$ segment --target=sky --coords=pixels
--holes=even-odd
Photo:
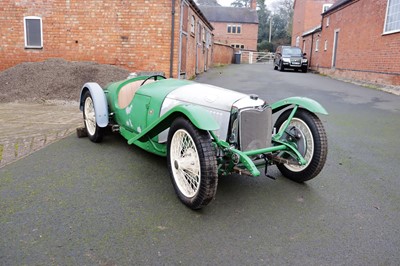
[[[233,0],[217,0],[218,3],[223,6],[230,6],[231,3],[235,1]],[[267,5],[268,6],[273,2],[275,1],[273,0],[266,0],[265,2]]]
[[[232,0],[217,0],[218,3],[223,6],[230,6],[230,4],[234,1]]]

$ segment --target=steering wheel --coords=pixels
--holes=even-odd
[[[166,79],[166,77],[162,75],[154,75],[150,76],[143,81],[140,86],[144,85],[148,80],[154,78],[154,79],[156,82],[157,78],[159,78],[159,77],[163,79]]]

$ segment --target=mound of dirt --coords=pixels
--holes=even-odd
[[[43,62],[27,63],[22,63],[4,71],[0,72],[0,102],[44,102],[49,100],[78,101],[81,88],[87,82],[97,82],[103,89],[108,83],[118,81],[127,78],[130,72],[124,69],[109,65],[105,65],[92,62],[70,62],[63,59],[50,59]]]

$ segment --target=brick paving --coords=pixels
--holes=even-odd
[[[82,125],[82,115],[78,107],[78,102],[68,103],[41,104],[27,103],[4,103],[0,104],[0,122],[2,126],[0,128],[0,168],[52,143],[55,141],[75,133],[76,128]]]

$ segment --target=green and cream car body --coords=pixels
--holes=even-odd
[[[252,176],[260,175],[260,168],[264,168],[265,175],[270,165],[276,164],[283,175],[297,182],[302,182],[312,179],[321,171],[327,157],[327,138],[323,125],[315,113],[327,115],[327,111],[317,102],[309,98],[297,97],[289,98],[270,104],[254,95],[248,95],[218,87],[186,80],[170,79],[157,75],[152,76],[141,76],[109,84],[104,90],[96,83],[86,83],[82,88],[80,100],[80,108],[83,112],[84,122],[88,137],[94,142],[100,142],[103,138],[105,128],[110,127],[121,134],[129,144],[134,144],[145,150],[161,156],[166,156],[173,186],[180,200],[192,209],[198,209],[208,204],[215,196],[219,176],[235,173]],[[279,113],[274,126],[272,116]]]

